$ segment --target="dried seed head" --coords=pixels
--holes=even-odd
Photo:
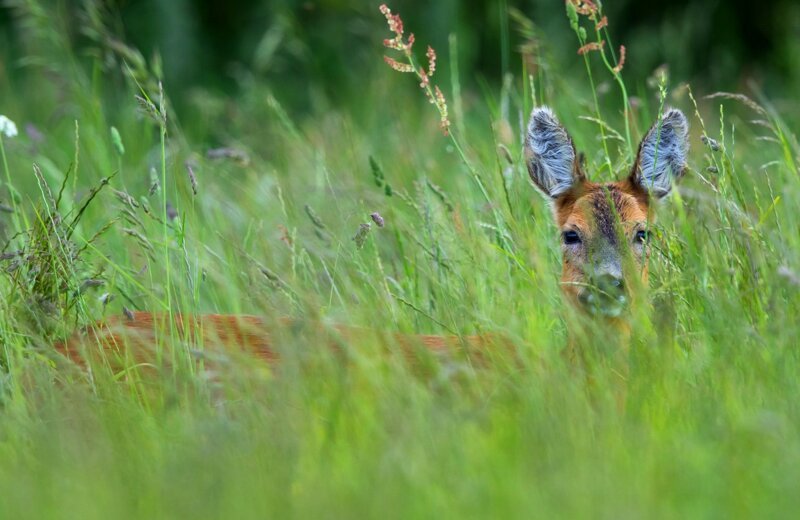
[[[309,218],[314,226],[316,228],[320,230],[327,230],[324,224],[320,218],[309,204],[304,205],[304,209]]]
[[[135,209],[140,206],[139,202],[132,196],[126,192],[114,189],[112,190],[117,199],[130,208]]]
[[[592,17],[597,13],[598,9],[592,0],[568,0],[567,5],[573,4],[572,5],[577,14]]]
[[[403,39],[403,25],[399,15],[394,15],[386,5],[382,3],[380,10],[386,18],[390,29],[396,36],[391,39],[385,39],[383,43],[387,47],[404,52],[407,62],[402,64],[391,58],[385,56],[384,61],[395,70],[401,72],[414,72],[420,80],[419,84],[425,93],[430,103],[436,105],[441,117],[441,127],[445,135],[448,135],[450,123],[448,118],[447,109],[444,97],[439,88],[431,84],[430,79],[436,69],[436,54],[434,49],[428,45],[426,53],[428,64],[427,70],[415,62],[411,49],[414,42],[414,35],[410,34],[406,43]]]
[[[382,4],[379,8],[381,12],[386,18],[390,31],[394,32],[397,36],[402,37],[403,33],[403,22],[400,16],[392,14],[391,11],[386,4]]]
[[[154,103],[148,99],[139,95],[135,95],[135,98],[139,106],[141,112],[149,117],[160,126],[166,126],[166,118]]]
[[[408,43],[403,41],[403,34],[404,30],[403,26],[403,22],[399,15],[392,14],[389,8],[384,4],[379,7],[381,12],[386,18],[390,31],[394,33],[395,37],[391,39],[385,39],[383,44],[387,47],[409,53],[413,44],[414,40],[413,34],[409,35]]]
[[[407,73],[414,72],[414,68],[410,64],[404,63],[399,62],[387,56],[384,56],[384,61],[394,70],[400,72]]]
[[[580,47],[577,52],[579,55],[583,55],[589,52],[602,50],[604,48],[605,40],[601,40],[600,42],[591,42]]]
[[[746,95],[736,93],[720,92],[717,92],[703,97],[705,99],[714,99],[719,98],[735,100],[742,103],[761,115],[767,115],[767,111],[761,106]]]
[[[374,212],[370,214],[370,216],[373,221],[379,228],[383,228],[385,224],[385,222],[382,216],[377,212]]]
[[[82,282],[80,289],[82,291],[91,288],[95,288],[101,286],[105,283],[103,279],[87,279]]]
[[[185,165],[190,182],[193,194],[195,197],[198,193],[198,185],[195,173],[194,172],[193,166],[188,160]]]
[[[131,228],[122,228],[121,231],[126,234],[134,238],[141,247],[146,250],[150,252],[155,251],[152,245],[146,237],[142,233],[135,229]]]
[[[399,41],[395,38],[391,39],[384,39],[383,42],[384,46],[391,49],[403,51],[406,49],[406,45],[401,41]]]
[[[435,72],[436,68],[436,61],[437,57],[434,49],[429,45],[427,49],[426,55],[428,59],[428,63],[427,76],[433,76]]]
[[[705,135],[701,135],[701,141],[713,151],[715,152],[720,151],[722,147],[719,142]]]
[[[47,203],[49,211],[54,212],[57,210],[56,203],[53,194],[48,185],[43,175],[39,166],[34,163],[33,168],[34,174],[37,179],[40,189],[41,189]]]
[[[368,223],[363,223],[359,225],[359,229],[353,239],[355,241],[357,249],[361,249],[366,241],[368,235],[371,228],[371,225]]]
[[[160,187],[157,170],[153,167],[151,167],[149,172],[150,176],[150,184],[151,186],[148,192],[148,196],[153,196],[157,192],[158,192]]]
[[[427,186],[437,197],[445,207],[448,212],[452,212],[454,210],[454,206],[447,195],[441,187],[432,182],[426,178],[425,182]]]
[[[4,253],[0,254],[0,261],[4,261],[9,260],[21,255],[22,251],[18,250],[17,251],[9,252]]]
[[[430,83],[428,75],[426,74],[424,70],[420,69],[419,73],[420,81],[420,85],[419,83],[420,88],[425,89],[428,87]],[[429,101],[434,104],[434,100],[430,97],[430,95],[427,91],[426,93],[429,97]]]
[[[209,159],[230,159],[243,166],[247,166],[250,162],[249,156],[246,151],[230,147],[221,147],[223,148],[209,149],[206,154]]]
[[[626,57],[626,48],[623,44],[620,47],[620,55],[619,60],[617,64],[613,69],[616,74],[620,73],[624,66]]]
[[[169,220],[173,220],[177,219],[179,215],[177,210],[170,202],[166,202],[166,209],[167,217]]]
[[[512,165],[514,161],[512,155],[510,151],[505,145],[501,144],[498,145],[498,150],[508,163],[510,165]]]
[[[440,126],[445,136],[449,135],[450,122],[448,116],[448,111],[446,101],[443,94],[437,85],[435,88],[435,97],[436,101],[435,103],[440,113]]]

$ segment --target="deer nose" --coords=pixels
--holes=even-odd
[[[627,300],[624,281],[621,276],[609,273],[596,275],[591,278],[591,286],[582,291],[579,296],[579,300],[588,311],[594,314],[610,317],[615,317],[619,316],[627,305]]]
[[[596,288],[605,293],[610,297],[615,297],[624,294],[625,289],[622,277],[607,273],[598,276],[593,279],[593,284]]]

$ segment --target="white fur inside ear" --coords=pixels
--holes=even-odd
[[[570,190],[575,180],[574,175],[575,150],[571,138],[558,121],[550,109],[546,107],[541,107],[533,110],[529,122],[525,147],[527,164],[530,176],[535,185],[547,196],[556,198]]]
[[[635,181],[643,188],[659,198],[666,196],[671,191],[672,183],[680,178],[686,170],[686,159],[688,148],[688,122],[682,111],[671,109],[664,113],[659,130],[659,123],[654,124],[643,139],[634,176]]]

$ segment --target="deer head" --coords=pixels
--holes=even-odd
[[[555,220],[559,230],[563,257],[562,286],[567,298],[580,308],[592,314],[613,318],[620,316],[628,306],[632,281],[646,282],[648,229],[653,224],[652,203],[668,195],[674,182],[680,179],[686,170],[686,156],[688,149],[688,123],[683,113],[674,109],[668,110],[649,130],[640,144],[632,170],[624,180],[607,183],[593,183],[588,180],[579,160],[571,137],[547,107],[534,109],[530,119],[525,146],[526,163],[533,183],[552,203]]]

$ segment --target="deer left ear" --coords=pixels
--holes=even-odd
[[[529,122],[525,144],[525,156],[528,169],[531,179],[538,189],[545,195],[553,199],[558,199],[563,196],[575,186],[585,180],[584,176],[576,159],[576,152],[572,139],[550,109],[546,107],[540,107],[533,110]]]
[[[677,182],[684,174],[687,168],[686,159],[689,145],[688,140],[688,122],[685,116],[680,110],[670,109],[664,113],[662,119],[651,127],[640,144],[636,159],[630,179],[633,184],[657,198],[662,198],[670,193],[673,182]]]

